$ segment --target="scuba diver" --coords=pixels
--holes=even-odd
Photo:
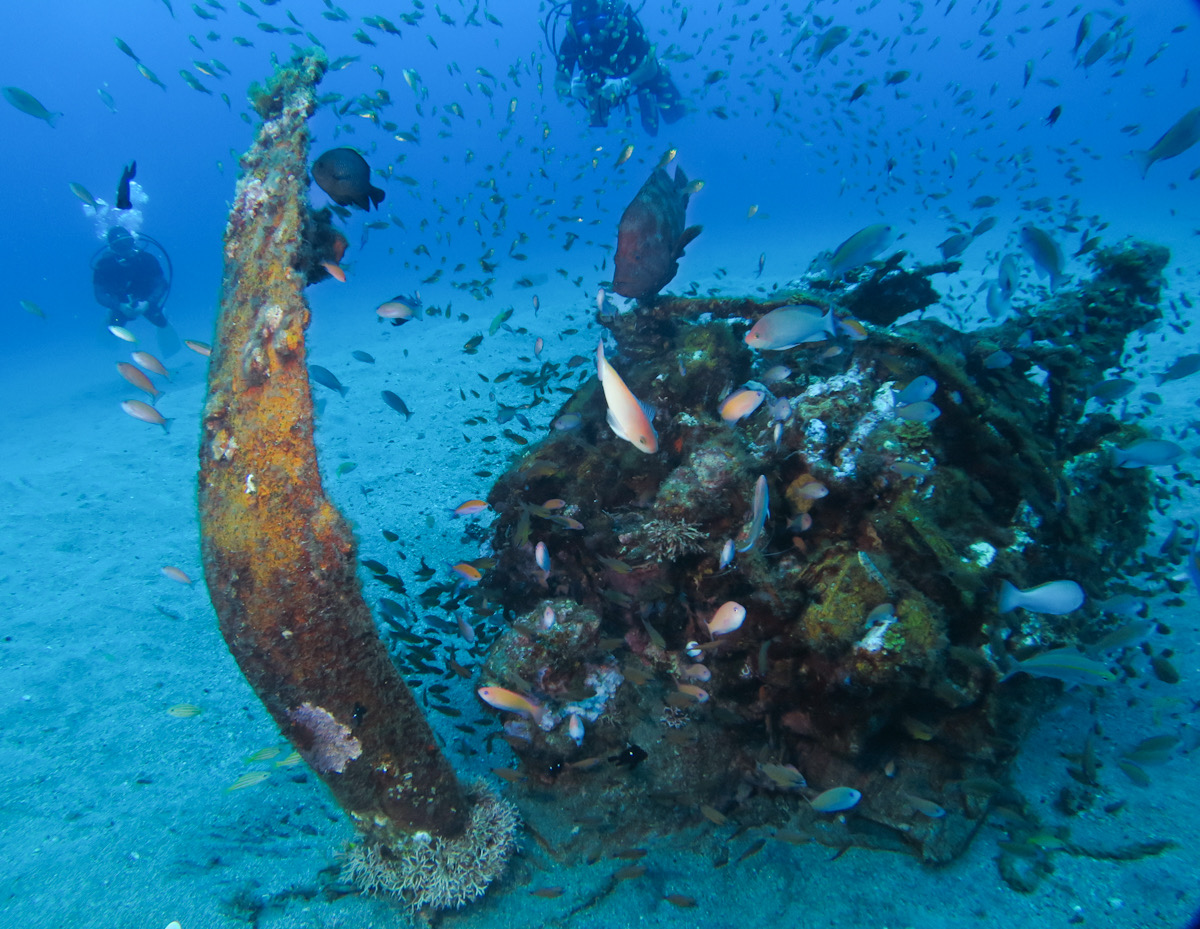
[[[160,244],[149,236],[132,234],[122,226],[116,224],[106,234],[107,244],[92,258],[94,296],[98,302],[109,310],[108,325],[122,326],[141,315],[159,330],[159,346],[168,355],[178,349],[178,340],[163,312],[170,289],[172,272],[170,259]]]
[[[587,107],[592,128],[607,126],[611,107],[627,103],[629,96],[636,96],[643,128],[652,136],[657,134],[660,117],[667,123],[678,121],[686,111],[678,90],[664,64],[657,59],[643,27],[631,7],[616,0],[561,0],[552,6],[542,28],[550,48],[557,49],[555,87],[560,98],[571,97]],[[569,5],[570,11],[565,34],[560,45],[556,40],[557,26]]]

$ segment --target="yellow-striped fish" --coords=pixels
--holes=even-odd
[[[191,718],[200,715],[202,711],[201,707],[188,703],[181,703],[169,707],[167,711],[169,715],[179,718]]]
[[[249,763],[271,760],[280,754],[281,749],[277,746],[272,746],[260,749],[252,753],[245,758],[245,761]]]
[[[269,772],[260,770],[248,772],[239,777],[233,784],[226,788],[226,792],[231,792],[247,788],[263,782],[269,777]]]
[[[275,767],[288,767],[293,766],[301,762],[302,758],[298,751],[293,750],[293,751],[283,758],[275,762]]]

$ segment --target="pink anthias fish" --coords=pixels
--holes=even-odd
[[[706,625],[710,636],[715,637],[733,632],[740,628],[746,616],[746,611],[744,606],[734,601],[728,601],[718,608],[713,617]]]
[[[629,389],[623,380],[606,359],[602,341],[597,348],[597,374],[602,386],[608,409],[607,420],[610,427],[617,436],[629,442],[641,451],[648,454],[658,452],[658,437],[653,425],[654,409],[638,400]]]

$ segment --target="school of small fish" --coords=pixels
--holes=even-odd
[[[522,201],[534,202],[528,217],[566,254],[580,243],[602,253],[599,262],[586,271],[566,259],[553,272],[576,287],[592,304],[595,273],[610,275],[593,299],[600,316],[616,312],[609,294],[651,304],[678,274],[685,247],[698,237],[701,227],[685,225],[689,201],[703,189],[705,181],[692,181],[676,161],[673,177],[665,170],[677,156],[674,147],[659,155],[640,142],[583,146],[569,163],[576,172],[573,182],[595,177],[593,198],[578,195],[562,203],[554,187],[541,185],[540,180],[550,181],[553,122],[532,102],[534,90],[541,91],[547,62],[542,52],[516,57],[506,73],[496,75],[483,66],[460,65],[452,51],[456,29],[502,30],[505,24],[494,13],[464,6],[455,14],[417,2],[411,12],[395,14],[398,24],[380,15],[363,19],[364,31],[330,0],[325,0],[320,19],[303,26],[298,14],[262,0],[262,12],[246,3],[236,4],[249,19],[242,19],[215,0],[204,0],[191,10],[208,34],[187,36],[198,57],[180,69],[165,61],[167,53],[153,48],[164,82],[121,37],[114,37],[120,66],[135,69],[146,81],[144,93],[175,92],[174,70],[184,86],[204,98],[235,72],[212,55],[220,48],[254,48],[251,38],[219,34],[244,31],[263,44],[301,38],[325,48],[326,30],[356,28],[345,37],[361,46],[360,54],[335,57],[330,63],[331,74],[344,73],[358,81],[352,93],[329,91],[316,101],[334,121],[333,137],[344,143],[361,129],[375,134],[362,145],[339,144],[322,152],[311,164],[312,180],[330,201],[329,210],[346,227],[361,222],[359,249],[366,265],[368,243],[390,241],[389,251],[406,249],[405,266],[426,288],[447,285],[476,301],[492,300],[502,285],[532,292],[547,280],[548,274],[513,270],[533,254],[528,231],[513,230]],[[964,210],[941,205],[937,215],[947,228],[940,244],[933,246],[949,274],[954,274],[991,239],[1000,239],[982,260],[986,274],[968,282],[965,274],[950,284],[945,303],[959,320],[978,310],[994,321],[1010,318],[1044,286],[1049,295],[1061,292],[1082,269],[1080,260],[1097,248],[1108,223],[1084,212],[1079,200],[1033,196],[1034,174],[1026,151],[972,152],[974,130],[949,130],[932,145],[906,131],[889,134],[869,132],[875,151],[854,152],[877,189],[897,190],[909,184],[933,204],[949,196],[957,178],[966,175],[965,188],[994,191],[976,196]],[[895,110],[923,78],[920,63],[938,44],[923,39],[922,19],[938,7],[948,17],[957,0],[929,4],[901,3],[904,30],[893,36],[850,24],[850,10],[828,13],[783,11],[781,28],[774,33],[757,24],[743,2],[733,16],[731,28],[746,29],[750,47],[771,52],[761,70],[736,90],[728,72],[705,64],[732,58],[735,36],[722,41],[691,19],[693,31],[685,32],[689,8],[669,20],[671,41],[662,56],[706,91],[697,115],[716,121],[727,119],[739,93],[747,89],[769,112],[770,122],[798,136],[822,161],[837,153],[825,137],[828,130],[866,121]],[[962,43],[982,63],[1000,56],[1003,44],[1033,43],[1038,28],[1058,38],[1058,46],[1045,42],[1013,78],[1019,86],[991,90],[997,100],[984,99],[950,80],[939,97],[955,122],[989,125],[1002,105],[1012,109],[1022,104],[1022,95],[1057,88],[1052,66],[1116,75],[1135,67],[1135,25],[1129,15],[1105,10],[1103,32],[1091,33],[1101,24],[1079,8],[1058,11],[1047,24],[1000,25],[1001,3],[983,4],[977,38]],[[471,679],[477,667],[458,663],[463,650],[474,659],[483,654],[493,635],[486,623],[468,618],[465,609],[448,619],[418,615],[408,606],[405,582],[392,566],[364,558],[363,567],[401,601],[383,597],[377,601],[381,627],[405,672],[428,681],[421,692],[425,707],[455,720],[463,714],[440,677]],[[591,376],[591,357],[578,355],[563,361],[553,360],[553,323],[537,316],[542,307],[537,294],[531,292],[533,317],[546,325],[542,335],[529,331],[530,318],[508,306],[466,340],[461,350],[469,356],[500,334],[520,334],[529,348],[508,371],[480,380],[492,394],[507,382],[529,391],[534,398],[507,396],[490,417],[478,414],[464,421],[484,446],[504,440],[519,449],[548,419],[536,420],[549,391],[574,386]],[[848,342],[869,338],[869,329],[857,320],[836,315],[827,305],[783,304],[746,321],[745,344],[755,351],[793,363],[793,356],[770,355],[794,350],[840,352]],[[655,420],[671,415],[641,400],[649,384],[625,382],[626,359],[601,339],[596,342],[594,368],[607,432],[588,441],[612,441],[614,456],[626,453],[630,446],[648,457],[661,451]],[[1001,684],[1021,674],[1054,679],[1069,685],[1102,686],[1120,681],[1107,653],[1150,638],[1154,624],[1130,622],[1085,651],[1072,647],[1046,648],[1006,663],[996,681]],[[817,274],[827,281],[869,274],[901,259],[893,248],[907,237],[899,215],[852,230],[863,221],[830,223],[829,250],[813,258]],[[722,698],[699,685],[712,676],[702,660],[746,625],[754,626],[753,600],[749,607],[732,600],[706,607],[696,621],[699,641],[690,642],[683,652],[674,689],[663,702],[678,712]],[[709,398],[728,429],[744,429],[756,418],[768,418],[776,445],[786,428],[800,428],[785,397],[776,400],[771,387],[792,377],[790,368],[778,364],[753,381],[731,382],[720,395]],[[414,151],[431,145],[435,137],[447,139],[470,120],[495,127],[499,153],[462,149],[453,168],[474,179],[479,193],[449,199],[412,165],[421,163]],[[585,754],[589,735],[583,713],[556,711],[531,682],[522,692],[487,683],[474,689],[479,701],[492,709],[545,728],[562,722],[575,745]],[[1192,151],[1200,139],[1200,106],[1166,123],[1160,120],[1144,128],[1154,143],[1129,152],[1131,183],[1171,169],[1170,162]],[[157,407],[170,379],[170,368],[151,353],[140,349],[116,364],[118,376],[149,399],[127,399],[119,406],[131,418],[169,431],[172,422]],[[531,570],[545,583],[555,574],[555,550],[537,538],[533,526],[548,525],[572,531],[585,530],[571,501],[554,499],[525,505],[517,538]],[[1088,598],[1077,582],[1059,577],[1022,590],[1004,578],[998,580],[996,611],[1001,614],[1017,611],[1064,617],[1082,608]],[[1200,433],[1200,421],[1194,421],[1166,436],[1155,434],[1128,444],[1103,445],[1104,463],[1116,473],[1142,468],[1175,469],[1192,454],[1181,444],[1189,431]],[[820,790],[810,787],[795,766],[765,762],[758,772],[777,789],[798,792],[812,812],[826,817],[847,814],[872,801],[853,786],[835,784]],[[952,391],[926,375],[890,390],[888,414],[915,428],[936,428],[953,401]],[[771,516],[771,492],[766,475],[745,474],[746,509],[739,533],[723,541],[718,570],[739,571],[736,559],[759,546]],[[420,328],[419,320],[440,316],[453,320],[451,305],[425,305],[419,291],[385,298],[392,288],[362,298],[362,312],[393,329],[417,321],[404,334]],[[418,35],[439,51],[445,44],[446,70],[456,83],[449,89],[439,78],[392,65],[378,44]],[[431,610],[445,596],[456,603],[495,566],[495,558],[485,556],[444,565],[446,580],[433,582],[416,600]],[[1093,402],[1114,409],[1125,422],[1140,418],[1129,399],[1141,383],[1134,366],[1119,365],[1096,382],[1089,392]],[[354,401],[352,366],[329,361],[333,368],[310,362],[309,376],[335,404]],[[12,108],[46,124],[36,129],[45,132],[78,115],[54,110],[20,87],[6,86],[0,92]],[[1166,760],[1176,745],[1169,736],[1136,744],[1122,755],[1121,767],[1135,784],[1144,775],[1139,765]],[[892,604],[865,605],[866,625],[859,649],[874,654],[897,617]],[[512,147],[544,151],[542,174],[521,190],[509,169]],[[441,502],[446,515],[470,524],[491,514],[488,500],[464,495]],[[1158,388],[1200,373],[1200,352],[1182,353],[1166,370],[1155,374]],[[1073,107],[1055,103],[1040,109],[1029,131],[1064,130],[1075,117]],[[596,411],[582,407],[561,409],[546,428],[568,433],[595,425]],[[355,287],[353,266],[342,262],[347,242],[343,240],[319,263],[328,278]],[[375,398],[404,419],[389,418],[401,426],[430,413],[419,405],[413,411],[397,392],[385,389]],[[1059,150],[1065,178],[1076,184],[1090,149],[1078,141]],[[993,347],[980,359],[984,370],[1007,371],[1020,356],[1020,344]],[[891,469],[902,478],[923,482],[936,471],[929,463],[897,459]],[[473,265],[445,259],[457,237],[477,237],[478,256]],[[1179,542],[1190,576],[1200,590],[1199,527],[1189,547]],[[238,792],[269,780],[272,770],[261,769],[242,773],[225,790]],[[908,796],[912,809],[932,820],[944,818],[946,810],[928,797]],[[630,863],[613,872],[613,883],[645,877],[647,865]],[[797,492],[809,502],[825,498],[830,488],[814,479]],[[68,181],[66,191],[94,210],[98,201],[80,182]],[[174,718],[191,719],[204,713],[198,704],[177,703],[166,710]],[[727,823],[727,814],[703,803],[695,811],[718,829]],[[405,571],[422,582],[432,582],[439,571],[421,559],[419,569],[406,564]],[[266,763],[283,752],[273,745],[247,754],[246,763]],[[662,893],[661,898],[677,908],[695,908],[697,900],[681,893]],[[195,582],[181,567],[164,566],[162,576],[189,587]],[[1166,657],[1154,658],[1154,672],[1163,682],[1178,674]],[[738,206],[746,218],[763,223],[769,203]],[[925,741],[937,737],[916,719],[906,723],[910,737]],[[403,199],[434,206],[429,216],[415,210],[416,222],[396,201]],[[539,631],[548,635],[558,628],[559,616],[547,606]],[[560,885],[544,885],[528,892],[547,901],[564,893]],[[110,326],[111,335],[132,347],[139,339],[125,326]],[[629,574],[635,567],[609,558],[600,567],[616,575]],[[479,743],[479,722],[455,722],[457,731]],[[798,535],[811,528],[814,516],[805,512],[788,526]],[[20,307],[35,318],[47,318],[40,302],[21,299]],[[460,400],[481,399],[477,384],[455,386]],[[510,769],[493,768],[495,775],[516,784],[527,775]],[[766,839],[758,838],[745,849],[738,863],[758,854]],[[97,89],[101,104],[116,114],[116,102],[107,89]],[[185,340],[191,350],[206,357],[212,348],[202,341]],[[351,357],[362,365],[375,365],[376,356],[357,350]],[[614,856],[636,862],[645,850],[628,848]],[[640,183],[635,194],[612,192],[620,182]],[[659,648],[663,637],[646,621],[645,634]],[[1186,314],[1173,304],[1177,321],[1171,325],[1182,333]],[[757,260],[756,278],[768,267],[765,250]],[[298,764],[299,756],[294,751],[274,766]],[[1119,130],[1132,137],[1144,131],[1138,123]],[[800,841],[782,828],[774,836],[784,842]],[[49,102],[54,84],[34,88]],[[1153,411],[1152,394],[1142,394],[1143,411]],[[1079,249],[1063,248],[1068,236],[1078,236]],[[345,461],[336,470],[341,477],[357,466]],[[383,533],[389,544],[401,541],[398,532]],[[218,99],[232,111],[231,96],[221,92]],[[1185,310],[1192,309],[1187,295],[1175,297]],[[1074,46],[1061,37],[1070,23]],[[579,771],[594,766],[581,754]],[[679,360],[679,371],[686,377],[687,359]],[[635,766],[639,761],[622,759],[612,763]],[[277,26],[263,18],[268,12],[282,24]],[[493,475],[483,468],[476,472],[481,480]],[[573,143],[553,137],[562,150]],[[1160,50],[1141,66],[1151,68]],[[637,672],[628,669],[624,679],[632,682]],[[684,293],[697,294],[694,281]],[[363,56],[379,59],[368,66]],[[1178,80],[1187,85],[1187,69]],[[1184,183],[1198,179],[1198,169]],[[619,223],[610,220],[623,209]],[[647,20],[659,11],[646,10]],[[176,12],[163,0],[173,19]]]

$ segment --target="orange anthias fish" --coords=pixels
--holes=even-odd
[[[477,693],[482,700],[495,708],[525,716],[540,724],[546,712],[545,708],[526,696],[504,688],[493,686],[486,686],[478,689]]]
[[[341,283],[345,283],[347,279],[344,270],[337,263],[325,260],[320,262],[321,266],[328,272],[330,276]]]
[[[488,509],[489,505],[486,501],[478,499],[472,499],[464,502],[454,509],[453,514],[454,517],[476,515]]]
[[[617,249],[614,261],[613,290],[622,296],[639,299],[653,298],[675,277],[684,248],[701,232],[702,226],[685,227],[685,213],[689,198],[689,182],[682,168],[677,166],[674,180],[661,167],[654,171],[624,212],[619,223]]]

